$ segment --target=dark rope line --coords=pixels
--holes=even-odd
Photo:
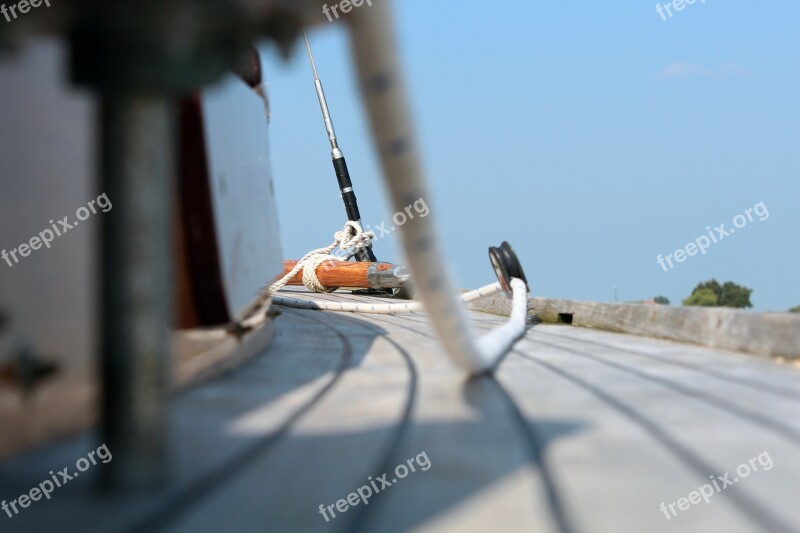
[[[411,424],[411,418],[416,401],[418,386],[418,372],[411,356],[408,351],[388,336],[383,329],[371,324],[349,318],[347,323],[354,323],[359,326],[375,333],[389,343],[399,352],[405,363],[409,374],[408,390],[406,400],[400,420],[394,431],[394,436],[390,439],[390,443],[376,467],[375,472],[379,474],[387,472],[398,462],[402,445],[406,439],[406,435]],[[380,507],[382,499],[371,500],[371,505],[359,506],[356,514],[350,516],[341,531],[357,533],[361,531],[366,531],[369,517],[373,516],[376,508]],[[343,320],[346,318],[334,312],[328,312],[328,316]]]
[[[637,425],[688,467],[702,479],[707,481],[709,473],[719,471],[674,438],[666,430],[626,403],[590,383],[551,364],[533,357],[516,349],[512,352],[533,363],[540,365],[589,393]],[[773,516],[771,512],[734,487],[725,493],[736,505],[734,507],[740,510],[743,514],[770,533],[794,533],[796,530]]]
[[[569,519],[562,499],[558,489],[554,474],[545,457],[547,440],[538,429],[535,423],[531,423],[522,412],[513,397],[499,381],[492,374],[481,378],[494,385],[499,395],[505,399],[510,409],[512,416],[523,433],[528,454],[532,462],[537,465],[542,477],[542,481],[547,497],[550,510],[558,529],[562,533],[574,533],[576,530]]]
[[[238,455],[199,479],[186,488],[179,491],[158,506],[156,510],[134,525],[122,530],[130,533],[160,531],[164,530],[223,487],[272,446],[290,430],[292,426],[306,414],[326,395],[331,391],[352,363],[352,347],[348,339],[337,330],[319,319],[299,313],[289,313],[299,318],[316,322],[333,331],[341,345],[342,351],[340,364],[331,380],[307,402],[293,413],[277,430],[259,439]]]
[[[632,367],[614,362],[561,345],[552,343],[538,339],[534,340],[527,337],[520,342],[533,342],[537,344],[564,351],[583,358],[591,360],[603,365],[608,366],[651,382],[655,383],[686,396],[705,402],[742,419],[747,420],[771,431],[783,437],[795,445],[800,445],[800,435],[796,429],[769,418],[743,408],[733,403],[702,391],[685,386],[672,380],[648,374]]]
[[[800,392],[778,386],[774,386],[744,377],[733,376],[718,372],[710,368],[682,361],[673,360],[666,356],[659,354],[653,354],[632,349],[609,344],[597,341],[570,337],[569,340],[581,343],[610,349],[643,357],[664,362],[664,363],[685,368],[726,381],[739,384],[744,386],[785,398],[797,401],[800,401]],[[566,337],[547,332],[537,331],[536,334],[563,339]]]
[[[494,386],[497,393],[504,400],[508,407],[512,418],[519,427],[529,460],[536,466],[542,477],[542,482],[546,494],[551,515],[560,533],[574,533],[575,530],[568,519],[563,502],[551,469],[544,456],[546,441],[536,423],[527,420],[513,398],[493,375],[489,374],[474,379],[485,380]],[[382,322],[411,331],[419,335],[436,340],[437,337],[407,326],[370,316],[371,319]],[[381,317],[392,317],[418,324],[417,320],[409,319],[401,315],[381,315]]]
[[[681,461],[704,480],[708,474],[715,471],[714,467],[676,440],[664,429],[628,404],[580,378],[516,349],[511,352],[544,367],[592,394],[640,427]],[[767,509],[741,491],[734,490],[727,493],[729,497],[746,516],[767,531],[778,533],[792,533],[794,529],[777,518]],[[542,342],[552,348],[569,352],[644,378],[652,380],[653,377],[630,369],[569,348]],[[666,380],[662,385],[672,388],[680,385]],[[400,316],[394,317],[416,323],[420,322]],[[705,398],[714,402],[716,397]],[[738,412],[738,406],[732,406]],[[748,418],[746,411],[744,417]],[[526,338],[530,342],[534,341]]]

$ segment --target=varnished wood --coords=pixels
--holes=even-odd
[[[368,270],[374,265],[378,271],[387,271],[395,266],[389,263],[374,263],[346,261],[328,261],[317,268],[316,274],[321,283],[327,287],[370,288],[367,276]],[[303,271],[302,269],[289,281],[288,285],[301,286]],[[297,264],[297,260],[285,260],[284,265],[284,275],[288,274]]]

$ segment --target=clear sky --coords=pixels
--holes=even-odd
[[[432,198],[426,199],[443,235],[450,264],[461,286],[473,287],[493,281],[485,249],[506,239],[518,250],[535,296],[612,301],[616,284],[621,302],[663,295],[678,304],[698,282],[713,278],[750,286],[755,310],[785,310],[800,303],[800,2],[793,0],[700,0],[663,21],[652,2],[406,0],[394,2],[400,43]],[[300,257],[309,249],[328,244],[345,220],[306,57],[299,45],[288,64],[271,48],[265,53],[273,112],[271,140],[283,242],[287,257]],[[339,25],[327,24],[310,34],[341,144],[348,160],[365,224],[376,226],[391,217],[353,74],[346,33]],[[761,202],[769,211],[732,234],[665,272],[656,257],[673,253],[724,222],[730,232],[734,217]],[[380,259],[402,263],[394,237],[387,237],[374,245]]]

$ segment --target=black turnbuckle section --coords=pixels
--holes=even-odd
[[[333,160],[333,163],[347,215],[349,221],[357,222],[361,225],[361,217],[357,202],[357,199],[353,188],[346,161],[344,156]],[[377,259],[373,252],[371,247],[367,246],[356,251],[355,256],[357,261],[366,262],[376,262]]]
[[[332,160],[339,186],[345,206],[348,220],[353,221],[360,222],[361,218],[360,212],[357,204],[357,200],[353,189],[346,161],[344,157]]]

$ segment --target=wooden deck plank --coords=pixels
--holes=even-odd
[[[778,361],[765,360],[747,354],[711,349],[669,341],[646,339],[646,342],[637,342],[637,338],[626,335],[616,335],[601,331],[581,328],[553,328],[548,330],[548,334],[557,335],[567,332],[569,338],[587,345],[611,348],[622,353],[636,353],[672,365],[682,366],[721,380],[735,382],[747,387],[800,401],[800,372],[786,370],[786,364]],[[712,354],[724,354],[724,359],[710,356]]]
[[[623,452],[615,469],[609,463],[617,453],[607,451],[608,447],[584,442],[578,449],[582,455],[601,460],[600,479],[622,478],[629,488],[636,490],[635,505],[625,506],[632,514],[621,519],[626,523],[647,523],[648,531],[673,530],[676,523],[687,530],[705,530],[715,524],[714,528],[748,531],[761,524],[771,531],[793,531],[789,525],[800,520],[785,489],[800,477],[800,473],[790,458],[797,452],[797,444],[784,434],[775,432],[705,399],[686,395],[681,390],[649,381],[618,367],[605,366],[598,360],[576,357],[580,351],[573,346],[554,347],[535,342],[534,338],[519,349],[532,364],[539,364],[567,382],[593,392],[595,402],[601,402],[612,408],[650,437],[642,446],[632,446]],[[783,468],[757,474],[708,506],[694,508],[668,523],[657,509],[662,501],[669,503],[706,483],[708,475],[721,475],[765,451],[769,452],[774,464],[783,463]],[[658,469],[671,463],[663,461],[653,463],[642,456],[646,449],[654,446],[665,450],[685,469],[691,470],[693,481],[680,480],[677,467],[657,474]],[[729,385],[719,388],[709,382],[707,391],[713,399],[741,391],[742,387]],[[619,516],[606,513],[584,517],[588,525],[603,520],[620,520]],[[580,469],[577,473],[579,482],[567,490],[568,495],[578,497],[586,471]],[[616,448],[624,432],[617,428],[606,434]],[[608,425],[608,417],[590,418],[590,425],[601,428]],[[569,458],[556,456],[553,461],[568,469],[574,464]],[[726,505],[745,512],[743,517],[726,516]],[[583,498],[594,499],[607,493],[590,489]],[[764,394],[762,407],[769,410],[775,399]],[[636,467],[635,473],[617,474],[631,467]],[[518,379],[510,367],[502,370]],[[657,370],[669,374],[670,370],[664,366]],[[574,505],[578,509],[585,509],[586,505]]]
[[[794,367],[739,354],[619,334],[538,324],[502,363],[495,377],[468,379],[445,358],[424,313],[394,316],[286,310],[276,320],[274,346],[246,366],[177,397],[173,410],[173,487],[136,502],[116,503],[92,499],[90,474],[39,509],[2,524],[16,531],[43,529],[66,520],[83,531],[106,531],[133,524],[145,531],[169,519],[167,531],[453,531],[632,532],[792,530],[800,521],[800,510],[793,501],[800,472],[796,457],[800,433],[800,372]],[[91,447],[88,437],[17,460],[0,468],[0,496],[22,493],[51,468],[72,463]],[[722,475],[767,450],[775,468],[754,473],[736,485],[668,521],[658,507],[694,492],[713,475]],[[326,523],[318,505],[330,505],[387,472],[424,451],[431,469],[411,473],[404,479]],[[379,298],[340,294],[314,295],[291,290],[311,300],[371,301]],[[478,330],[492,329],[502,318],[469,312]]]
[[[531,391],[531,383],[548,384],[552,379],[530,379],[530,373],[514,354],[501,366],[500,381],[505,383],[508,375],[513,382],[520,382],[518,401],[536,409],[529,420],[540,420],[543,409],[552,418],[553,410],[542,406],[561,406],[560,398],[573,399],[568,409],[554,409],[560,415],[580,413],[588,429],[588,435],[577,439],[566,438],[564,442],[573,442],[572,451],[561,452],[562,442],[553,444],[553,457],[564,455],[563,459],[552,459],[557,473],[565,483],[563,491],[575,521],[585,521],[581,530],[619,531],[636,530],[630,525],[646,523],[649,531],[674,531],[674,525],[659,514],[660,501],[670,502],[704,484],[706,474],[700,474],[697,467],[704,472],[721,474],[763,451],[752,446],[756,438],[740,439],[747,430],[737,417],[725,431],[724,424],[708,424],[719,416],[714,413],[697,416],[697,409],[684,409],[678,404],[686,399],[657,397],[655,402],[667,412],[650,415],[646,409],[639,415],[650,424],[657,424],[666,435],[682,432],[685,426],[691,429],[687,443],[669,446],[654,439],[652,431],[647,431],[628,416],[613,424],[614,413],[606,411],[587,416],[587,411],[598,403],[576,391],[573,382],[559,383],[565,390]],[[599,374],[591,363],[571,357],[568,362],[560,358],[553,364],[562,370],[576,366],[585,374],[588,382],[601,389],[622,389],[622,398],[629,397],[638,380],[638,392],[627,405],[646,406],[654,392],[647,382],[641,379],[620,379],[609,372]],[[738,502],[728,502],[728,508],[706,510],[680,523],[693,530],[724,525],[734,531],[752,530],[753,524],[743,525],[743,517],[735,511]],[[791,446],[774,435],[758,435],[758,442],[789,461],[792,452]],[[626,514],[603,513],[601,509],[624,502],[643,500],[650,495],[651,505],[626,507]],[[753,512],[755,521],[773,525],[777,532],[782,525],[761,510],[770,509],[770,504],[763,504]],[[799,476],[797,470],[789,467],[775,485],[784,487]],[[728,464],[718,461],[720,447],[727,449]],[[638,466],[635,475],[619,474],[630,468],[631,460]],[[518,350],[528,356],[536,351],[525,345]],[[699,456],[700,450],[705,458],[695,458],[687,463],[685,455]],[[565,329],[542,326],[533,329],[529,336],[542,329]],[[755,506],[745,498],[743,506]],[[791,502],[784,502],[784,508],[791,509]],[[666,417],[666,425],[656,423]],[[575,406],[575,397],[583,399]],[[787,402],[790,408],[796,408],[792,402]],[[729,393],[723,390],[718,392],[724,396]],[[726,384],[734,390],[737,385]],[[695,450],[701,443],[704,449]],[[591,437],[598,431],[600,437]],[[676,449],[683,451],[676,456]]]

